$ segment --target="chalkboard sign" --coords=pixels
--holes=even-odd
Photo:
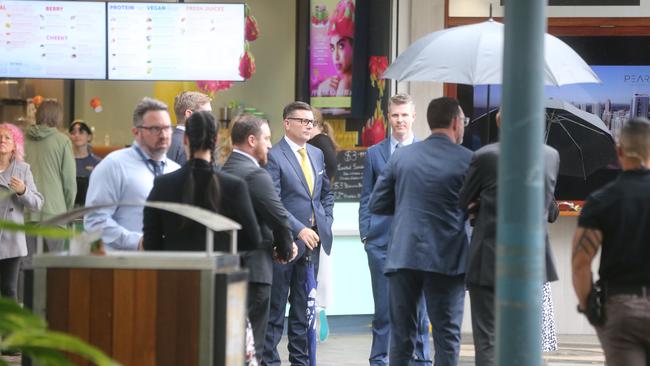
[[[332,188],[333,193],[336,201],[358,202],[360,198],[362,189],[364,163],[367,150],[363,150],[342,150],[337,152],[337,162],[338,170]]]

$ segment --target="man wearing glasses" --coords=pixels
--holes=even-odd
[[[472,155],[471,151],[461,146],[464,130],[465,116],[456,99],[445,97],[431,100],[427,110],[427,120],[432,134],[423,141],[397,149],[392,155],[377,181],[370,197],[369,210],[372,215],[394,215],[392,223],[384,271],[388,278],[389,307],[391,327],[389,365],[411,365],[417,324],[417,305],[423,291],[432,328],[435,354],[434,365],[458,365],[460,346],[460,332],[463,314],[465,290],[465,271],[468,248],[468,241],[465,231],[465,212],[458,206],[458,194],[462,186]]]
[[[302,102],[292,102],[283,109],[285,136],[269,151],[267,167],[283,204],[288,212],[292,234],[299,248],[297,259],[287,264],[274,263],[271,296],[271,305],[264,349],[263,364],[270,365],[280,365],[280,358],[276,348],[283,334],[283,326],[286,303],[288,296],[290,304],[288,324],[289,360],[292,365],[309,365],[307,303],[306,276],[310,260],[314,264],[316,277],[318,269],[319,245],[322,245],[326,254],[330,254],[332,239],[331,227],[333,219],[334,198],[330,190],[330,181],[326,174],[323,153],[318,149],[306,143],[311,137],[314,121],[314,117],[310,105]]]
[[[134,141],[131,147],[112,152],[96,166],[90,179],[86,202],[87,206],[126,202],[145,202],[152,188],[155,177],[179,169],[178,164],[166,158],[166,153],[170,145],[172,127],[167,105],[160,101],[146,97],[137,104],[133,114],[133,129]],[[107,250],[134,250],[138,249],[142,236],[143,207],[131,206],[114,206],[89,213],[83,218],[86,231],[102,231],[101,238]]]

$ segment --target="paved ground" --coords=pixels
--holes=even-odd
[[[318,345],[318,366],[363,366],[368,365],[367,358],[371,343],[370,322],[370,316],[341,316],[329,318],[331,332],[330,336],[325,342]],[[559,350],[555,352],[544,354],[545,364],[551,366],[586,365],[604,365],[604,357],[596,336],[565,336],[559,335]],[[464,335],[462,344],[459,365],[464,366],[474,365],[474,350],[470,335]],[[286,335],[279,347],[283,358],[283,365],[290,365],[287,361],[286,340]]]
[[[318,366],[364,366],[368,365],[367,359],[371,341],[370,324],[371,316],[339,316],[329,318],[331,332],[330,337],[318,346]],[[545,364],[549,366],[592,365],[604,366],[604,357],[597,338],[593,336],[567,336],[559,335],[559,350],[555,352],[544,354]],[[470,335],[464,335],[461,350],[459,366],[465,366],[474,365],[474,350]],[[279,347],[284,365],[289,365],[287,360],[286,335]],[[1,357],[12,366],[20,365],[20,357],[8,357]]]

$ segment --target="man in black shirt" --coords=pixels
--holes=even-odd
[[[588,297],[592,287],[591,262],[602,245],[602,250],[599,271],[600,280],[605,294],[605,323],[595,327],[604,350],[607,365],[646,366],[650,363],[650,169],[650,121],[643,119],[632,119],[623,126],[617,151],[623,171],[617,179],[589,196],[581,213],[573,243],[572,267],[573,271],[573,285],[579,301],[578,309],[582,312],[586,310]]]

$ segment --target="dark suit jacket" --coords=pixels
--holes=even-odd
[[[260,227],[263,241],[263,248],[255,250],[242,254],[243,263],[249,270],[249,282],[272,284],[273,274],[273,264],[272,255],[273,247],[277,246],[278,253],[284,252],[285,259],[290,253],[293,240],[289,222],[289,214],[282,204],[269,173],[264,169],[257,166],[250,158],[234,151],[223,166],[221,171],[237,176],[246,182],[258,223]]]
[[[184,149],[184,145],[183,140],[185,131],[177,127],[173,130],[170,147],[167,152],[167,157],[182,166],[187,160],[186,155]]]
[[[495,282],[497,214],[497,171],[499,156],[499,143],[494,143],[483,147],[475,152],[460,197],[461,208],[466,209],[470,203],[479,200],[479,207],[471,242],[467,273],[467,283],[486,286],[494,286]],[[545,191],[545,217],[554,221],[553,212],[557,218],[557,211],[555,211],[554,192],[559,166],[559,153],[554,149],[545,145],[544,150],[545,167],[544,171]],[[547,234],[545,233],[546,281],[553,281],[558,279]]]
[[[282,138],[269,152],[269,157],[266,169],[270,174],[284,206],[289,213],[289,218],[293,237],[297,238],[299,232],[306,227],[310,227],[315,224],[318,228],[318,233],[324,250],[328,255],[331,251],[332,239],[332,230],[334,197],[330,190],[330,181],[325,171],[324,159],[321,150],[308,144],[305,145],[312,168],[315,182],[312,197],[309,193],[308,186],[298,160],[288,143]],[[315,222],[311,223],[313,211]]]
[[[325,163],[325,167],[327,174],[331,182],[335,179],[338,168],[337,156],[337,152],[333,142],[331,138],[327,135],[323,133],[320,133],[308,141],[309,144],[320,149],[323,153]]]
[[[220,191],[220,208],[219,213],[239,223],[243,228],[237,232],[238,242],[238,250],[242,251],[260,248],[262,239],[245,182],[239,178],[222,172],[214,172],[211,164],[201,159],[192,159],[186,163],[177,171],[157,177],[147,200],[182,203],[182,195],[186,180],[189,174],[194,173],[195,181],[195,193],[194,205],[208,209],[205,198],[205,189],[212,174],[216,175]],[[166,211],[145,207],[143,223],[144,246],[146,250],[190,251],[205,251],[205,226],[190,220],[185,220],[180,216]],[[224,232],[215,233],[214,244],[217,251],[229,251],[230,235]]]
[[[368,148],[364,161],[363,184],[360,200],[359,215],[359,223],[360,237],[367,244],[383,247],[387,246],[389,239],[392,216],[370,214],[368,207],[370,196],[378,178],[383,171],[385,166],[391,155],[390,137]],[[419,142],[417,138],[412,143]]]
[[[391,157],[378,180],[370,198],[369,208],[371,213],[383,215],[394,214],[387,254],[385,272],[393,272],[399,269],[408,269],[432,272],[448,275],[457,275],[465,273],[468,242],[465,230],[465,212],[458,207],[458,197],[471,157],[471,151],[453,142],[446,135],[434,134],[423,141],[396,150]]]

